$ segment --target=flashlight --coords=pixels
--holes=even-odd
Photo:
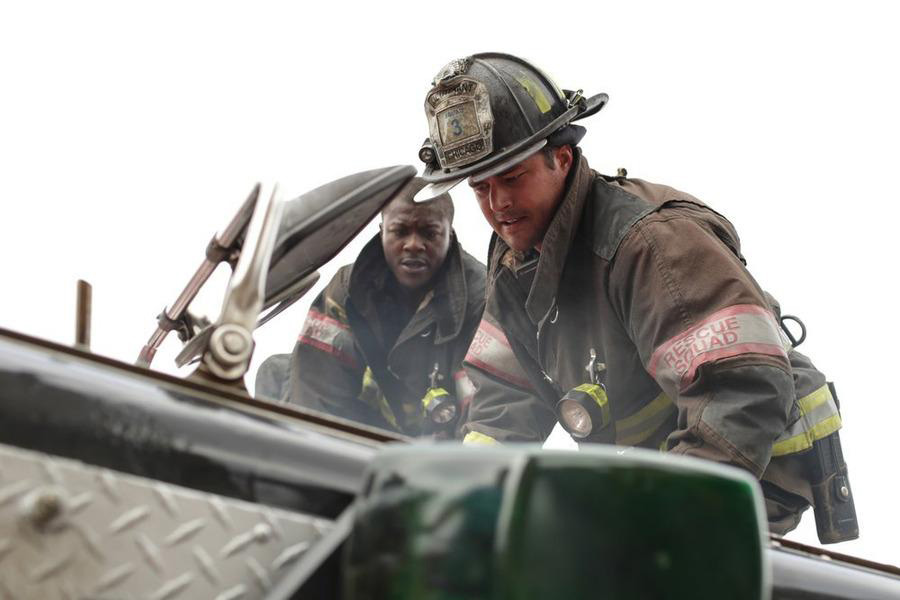
[[[457,412],[457,407],[454,399],[444,388],[430,388],[423,399],[423,404],[426,414],[433,423],[439,425],[445,425],[451,422],[456,418]]]
[[[431,422],[437,425],[446,425],[452,422],[457,416],[457,408],[455,400],[444,388],[438,386],[438,382],[444,378],[439,371],[440,367],[439,363],[435,363],[432,371],[428,377],[429,385],[428,390],[422,400],[423,406],[427,415]]]
[[[430,164],[434,162],[436,157],[435,151],[430,139],[431,138],[426,138],[423,144],[418,152],[418,156],[422,162],[426,164]]]
[[[597,431],[607,426],[610,422],[610,415],[607,395],[605,388],[602,384],[582,384],[566,393],[557,404],[556,410],[560,423],[567,432],[575,438],[582,439],[588,437],[592,432]]]

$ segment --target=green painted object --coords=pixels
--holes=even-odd
[[[741,471],[703,461],[642,451],[597,447],[575,452],[544,451],[534,446],[464,447],[447,445],[395,448],[385,451],[373,463],[366,489],[358,501],[356,522],[344,554],[344,600],[496,600],[710,598],[734,600],[761,600],[769,596],[769,571],[763,551],[766,530],[761,494],[754,479]]]

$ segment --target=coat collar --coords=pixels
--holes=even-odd
[[[554,303],[563,269],[579,224],[593,176],[587,161],[582,155],[580,149],[576,149],[576,156],[563,199],[560,203],[542,242],[542,249],[532,287],[525,303],[525,308],[530,320],[536,325],[549,313]],[[495,232],[492,239],[490,255],[490,265],[493,281],[496,277],[504,255],[511,250]]]
[[[437,274],[435,282],[411,320],[398,339],[397,344],[435,322],[437,326],[435,343],[443,343],[458,336],[464,324],[468,294],[460,247],[455,232],[451,232],[450,244],[444,264]],[[396,297],[395,291],[398,284],[386,262],[380,235],[376,234],[365,246],[352,267],[349,289],[350,300],[366,319],[377,319],[374,303]]]

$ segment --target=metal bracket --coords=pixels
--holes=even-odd
[[[240,381],[248,369],[254,346],[252,334],[264,304],[266,278],[272,251],[276,240],[284,205],[279,196],[277,184],[270,187],[260,185],[253,212],[240,256],[228,285],[221,314],[210,335],[208,345],[203,355],[202,366],[207,374],[228,382]]]
[[[159,318],[159,325],[142,349],[136,361],[136,365],[149,368],[158,348],[169,332],[164,326],[172,322],[177,323],[201,288],[211,275],[221,260],[230,260],[230,254],[209,252],[209,247],[229,248],[232,252],[237,250],[242,235],[249,223],[261,191],[261,187],[258,183],[253,189],[236,214],[222,232],[213,239],[217,241],[208,245],[207,256],[170,309],[164,311],[165,319]]]

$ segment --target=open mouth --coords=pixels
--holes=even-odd
[[[525,216],[518,216],[520,217],[498,219],[499,224],[505,229],[513,228],[525,221]]]
[[[415,258],[405,258],[400,261],[401,268],[408,272],[415,273],[427,270],[428,264],[426,260]]]

